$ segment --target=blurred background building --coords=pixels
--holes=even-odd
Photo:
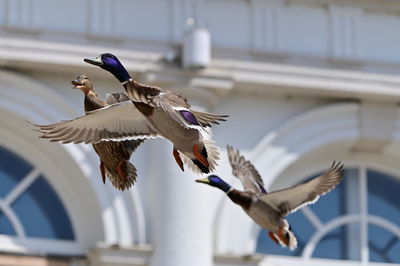
[[[395,0],[64,0],[0,0],[0,265],[149,265],[153,266],[314,265],[383,265],[400,262],[400,76],[400,1]],[[172,158],[172,145],[165,140],[150,140],[141,145],[131,158],[138,170],[138,181],[132,190],[117,192],[109,183],[102,185],[99,169],[99,160],[90,145],[64,145],[40,139],[26,120],[38,123],[51,123],[83,114],[83,95],[69,84],[77,75],[85,73],[92,79],[101,98],[109,91],[123,91],[118,81],[107,72],[82,62],[84,57],[93,57],[105,52],[111,52],[118,56],[136,80],[146,83],[171,88],[185,94],[196,108],[230,116],[227,122],[213,128],[213,136],[223,153],[217,173],[238,188],[242,188],[232,175],[225,151],[227,143],[237,148],[258,168],[268,189],[272,190],[302,182],[328,168],[333,160],[341,160],[346,166],[345,178],[339,187],[318,202],[289,216],[300,245],[293,253],[278,246],[219,190],[194,183],[195,175],[186,170],[183,174]]]

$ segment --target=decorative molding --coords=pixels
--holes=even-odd
[[[330,18],[331,54],[333,58],[346,59],[350,59],[354,60],[360,57],[360,51],[359,46],[360,42],[359,39],[361,24],[362,12],[361,8],[342,6],[336,6],[330,5],[329,10]]]
[[[181,79],[197,77],[203,80],[225,80],[232,81],[234,85],[234,90],[255,91],[263,93],[274,93],[290,95],[310,95],[322,97],[335,97],[343,99],[376,100],[394,102],[400,100],[400,78],[394,75],[370,73],[366,72],[281,64],[276,63],[221,59],[214,59],[210,67],[198,72],[184,72],[179,68],[174,67],[161,61],[163,54],[159,52],[142,52],[123,49],[109,49],[113,53],[118,54],[128,71],[140,73],[151,73],[175,77]],[[65,44],[50,42],[0,37],[0,65],[6,67],[53,71],[57,69],[64,71],[82,71],[89,72],[95,70],[90,65],[82,63],[82,59],[97,50],[104,50],[104,47],[69,44]],[[106,72],[95,71],[96,75],[108,76]],[[226,93],[226,88],[221,87]]]
[[[251,3],[252,20],[253,42],[253,51],[268,51],[275,52],[279,50],[279,22],[281,9],[283,4],[282,1],[268,1],[252,0]]]
[[[150,265],[153,252],[153,247],[148,245],[118,246],[110,246],[100,242],[97,247],[88,252],[88,259],[89,265],[103,266],[145,266]],[[239,256],[241,255],[223,254],[214,254],[213,258],[215,266],[232,266],[236,265],[249,266],[257,266],[264,257],[263,255],[255,254]]]
[[[204,0],[171,0],[171,42],[177,44],[181,44],[183,36],[186,30],[191,26],[187,24],[187,18],[194,18],[194,25],[202,27],[206,26],[204,15]]]
[[[10,31],[25,32],[27,33],[32,32],[37,32],[34,29],[34,5],[33,0],[7,0],[5,3],[5,9],[4,13],[5,17],[5,28]]]
[[[397,0],[286,0],[286,2],[290,4],[305,5],[318,5],[329,6],[333,4],[337,6],[348,7],[352,7],[356,6],[366,10],[375,12],[394,13],[400,13],[400,2]]]
[[[245,266],[258,266],[260,262],[263,258],[264,256],[260,254],[252,254],[240,256],[231,254],[216,254],[218,255],[214,255],[214,266],[232,266],[236,265]]]
[[[181,8],[181,4],[182,0],[171,0],[170,10],[171,16],[171,42],[176,43],[177,43],[181,40],[182,36],[181,25],[182,21]]]
[[[115,36],[116,24],[116,12],[118,1],[108,0],[89,0],[89,7],[88,9],[90,13],[89,18],[88,32],[89,36],[98,37],[112,38]]]
[[[12,254],[1,254],[0,257],[1,265],[16,266],[24,266],[28,265],[33,266],[46,266],[50,265],[65,266],[88,266],[84,258],[70,258],[66,257],[60,258],[51,258],[44,256],[23,256]]]
[[[327,145],[341,141],[355,140],[359,138],[360,134],[359,129],[359,119],[358,114],[360,107],[359,103],[349,102],[344,102],[317,107],[298,115],[264,137],[253,150],[250,160],[256,165],[261,165],[262,167],[258,169],[260,173],[265,173],[263,176],[266,187],[269,187],[274,181],[285,169],[299,158],[305,155],[310,151]]]
[[[122,23],[130,16],[149,10],[147,1],[96,0],[85,0],[79,13],[74,15],[83,16],[87,21],[84,29],[78,23],[58,21],[56,27],[48,26],[54,23],[46,17],[46,11],[54,15],[57,10],[57,5],[46,6],[46,1],[20,0],[4,0],[0,7],[2,14],[0,23],[6,35],[13,35],[16,31],[20,35],[28,38],[35,34],[41,39],[53,40],[57,39],[70,41],[76,43],[91,43],[91,38],[98,38],[103,42],[117,46],[153,50],[177,50],[185,30],[185,22],[188,17],[193,17],[200,26],[205,26],[209,20],[214,22],[232,5],[232,1],[219,1],[215,6],[212,1],[200,0],[171,0],[161,4],[168,7],[164,18],[170,20],[164,31],[156,26],[157,22],[150,23],[158,30],[147,35],[145,30],[122,32],[121,25],[130,26]],[[331,26],[332,46],[327,51],[326,42],[318,42],[320,36],[314,35],[311,30],[305,30],[304,38],[315,40],[319,52],[308,51],[321,61],[332,58],[345,59],[363,59],[363,63],[373,60],[390,63],[392,59],[400,63],[397,55],[391,58],[384,54],[380,55],[368,50],[363,51],[362,35],[369,33],[363,29],[367,25],[367,21],[363,21],[362,13],[372,11],[383,16],[393,16],[393,13],[400,13],[400,2],[395,0],[248,0],[241,11],[250,19],[248,32],[252,31],[252,40],[244,41],[238,47],[222,41],[219,46],[215,43],[213,47],[213,54],[221,57],[227,55],[218,52],[218,49],[225,51],[232,49],[238,49],[230,54],[237,58],[252,55],[251,60],[257,60],[261,53],[253,55],[252,51],[264,52],[264,56],[283,58],[287,62],[288,56],[292,63],[293,57],[305,55],[297,49],[301,42],[285,43],[285,51],[280,51],[280,38],[288,33],[280,31],[278,26],[296,22],[291,20],[286,21],[283,17],[290,14],[291,5],[296,6],[305,5],[303,17],[307,16],[307,9],[324,9],[323,16],[312,17],[312,11],[309,18],[314,25],[326,21],[330,15],[332,21]],[[233,20],[230,24],[222,23],[214,28],[208,29],[215,34],[225,31],[232,31],[242,22]],[[397,38],[386,37],[381,43],[393,41],[398,42]],[[388,22],[379,27],[395,31]],[[133,11],[123,8],[125,4],[135,7]],[[62,0],[60,6],[71,5],[68,1]],[[300,63],[308,63],[310,58],[305,57]],[[207,12],[211,8],[218,8],[215,12]]]
[[[356,151],[373,152],[377,153],[383,151],[392,140],[395,133],[396,125],[398,122],[398,105],[395,103],[380,103],[362,102],[360,105],[359,115],[360,127],[360,138],[353,148]]]
[[[152,246],[143,245],[125,246],[110,246],[104,243],[99,243],[96,248],[89,251],[88,256],[89,265],[98,266],[146,266],[150,265],[151,256],[153,252]]]

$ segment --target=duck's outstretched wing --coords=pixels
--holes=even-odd
[[[251,191],[257,194],[263,194],[268,192],[265,190],[263,181],[260,175],[251,162],[247,160],[240,154],[238,150],[234,150],[232,146],[227,146],[228,157],[232,168],[232,174],[238,178],[241,182],[245,190]]]
[[[35,125],[42,134],[40,137],[49,139],[51,141],[59,141],[63,143],[95,143],[110,140],[117,141],[143,139],[159,137],[157,133],[149,124],[146,117],[139,111],[136,108],[132,102],[128,101],[115,104],[87,113],[87,115],[58,123],[47,125]]]
[[[323,174],[305,183],[285,189],[269,193],[260,197],[260,199],[277,210],[283,217],[297,210],[305,205],[316,202],[320,196],[325,194],[332,190],[341,180],[343,176],[343,164],[339,162],[333,162],[332,166]]]
[[[230,115],[221,115],[204,112],[197,111],[191,110],[192,113],[200,124],[201,124],[202,127],[209,127],[213,126],[210,124],[219,124],[219,121],[226,121],[226,118]]]
[[[125,86],[130,99],[136,102],[141,102],[155,108],[160,108],[181,125],[187,128],[192,128],[199,129],[211,126],[211,123],[218,124],[220,123],[217,121],[225,121],[226,115],[217,115],[203,112],[199,112],[191,110],[187,99],[183,96],[170,90],[161,89],[161,88],[143,85],[135,81],[131,80]]]
[[[110,105],[123,102],[130,101],[130,100],[127,94],[125,93],[114,92],[110,93],[107,93],[106,96],[106,103]],[[130,156],[136,149],[145,139],[139,139],[137,140],[127,140],[122,142],[124,146],[127,150]]]

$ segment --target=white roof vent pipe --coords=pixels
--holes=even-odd
[[[209,65],[211,57],[211,39],[210,34],[207,29],[200,27],[196,26],[193,18],[188,18],[186,22],[188,27],[184,35],[183,44],[183,65],[184,69],[197,70],[205,68]]]

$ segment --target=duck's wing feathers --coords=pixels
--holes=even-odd
[[[220,115],[204,112],[197,111],[191,110],[192,114],[196,117],[198,122],[199,122],[202,127],[209,127],[213,126],[210,124],[219,124],[219,121],[226,121],[226,119],[225,118],[229,116],[227,115]]]
[[[185,97],[173,91],[150,86],[143,85],[132,80],[127,82],[126,88],[129,98],[136,102],[141,102],[149,105],[155,108],[160,108],[181,125],[184,127],[189,128],[202,129],[200,128],[211,126],[211,123],[218,124],[218,121],[225,121],[225,115],[217,115],[190,110],[190,105]]]
[[[136,140],[129,140],[123,141],[123,144],[125,148],[126,148],[129,153],[130,156],[137,148],[142,142],[144,142],[145,139],[138,139]]]
[[[277,210],[283,217],[295,211],[305,205],[316,202],[320,196],[325,194],[332,190],[341,180],[343,176],[343,164],[339,162],[333,162],[332,166],[323,174],[305,183],[282,190],[269,193],[260,197],[260,199]]]
[[[106,103],[110,105],[122,102],[131,101],[126,93],[113,92],[111,93],[107,93],[106,96]],[[123,144],[124,146],[127,150],[130,156],[136,149],[145,139],[139,139],[137,140],[129,140],[123,141]]]
[[[232,168],[232,174],[238,178],[241,182],[245,190],[251,191],[257,194],[264,194],[268,192],[265,190],[263,181],[260,175],[251,162],[247,160],[240,154],[238,150],[234,150],[232,146],[227,146],[228,157]]]
[[[111,92],[113,93],[107,93],[106,96],[106,103],[110,105],[122,102],[128,101],[130,100],[127,94],[125,93]]]
[[[63,143],[96,143],[102,141],[112,140],[117,141],[143,139],[159,137],[156,131],[151,127],[146,118],[136,108],[132,102],[123,102],[115,104],[87,113],[87,115],[58,123],[47,125],[35,125],[42,134],[41,137],[49,139],[52,141],[59,141]]]
[[[184,97],[176,93],[171,91],[167,91],[162,93],[157,96],[150,99],[151,105],[160,108],[164,111],[168,113],[168,115],[172,118],[182,126],[187,128],[202,129],[202,125],[192,111],[189,105]]]
[[[124,86],[128,95],[128,97],[132,100],[136,102],[140,102],[148,104],[152,104],[149,100],[150,98],[158,96],[160,94],[166,90],[153,86],[149,86],[141,84],[133,80],[129,80]]]

